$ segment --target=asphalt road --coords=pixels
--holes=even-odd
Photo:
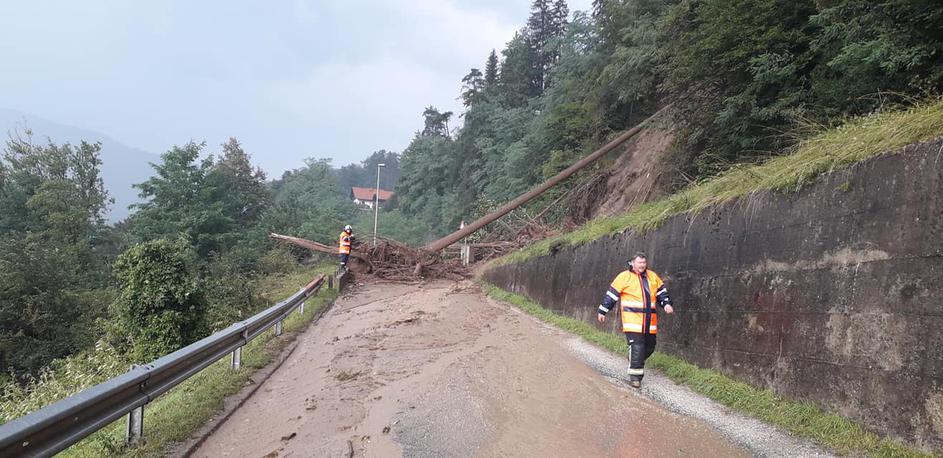
[[[625,359],[598,349],[565,332],[551,328],[505,304],[486,298],[473,284],[438,281],[422,285],[374,284],[358,287],[304,333],[294,353],[199,447],[194,456],[294,456],[408,456],[427,457],[504,456],[657,456],[824,456],[820,450],[755,420],[741,417],[659,376],[648,375],[643,391],[629,389],[624,381]]]

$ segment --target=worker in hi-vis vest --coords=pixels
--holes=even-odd
[[[628,352],[630,385],[635,388],[640,388],[644,372],[644,362],[655,350],[658,319],[657,321],[656,305],[662,306],[666,314],[673,314],[673,308],[665,285],[657,274],[647,268],[647,260],[644,253],[638,253],[630,260],[629,269],[619,274],[612,282],[598,310],[597,320],[600,324],[606,322],[606,314],[615,307],[619,307],[621,313],[622,329],[628,343]]]
[[[346,225],[343,231],[339,236],[339,241],[338,252],[339,254],[341,267],[346,269],[351,251],[352,241],[353,236],[352,233],[352,228],[350,225]]]

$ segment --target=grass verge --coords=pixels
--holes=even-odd
[[[272,332],[266,332],[250,342],[243,349],[241,370],[231,371],[229,358],[224,358],[203,370],[145,407],[145,443],[132,449],[124,447],[124,419],[119,420],[66,450],[61,456],[75,457],[124,456],[142,457],[163,456],[167,447],[186,440],[223,407],[225,398],[243,388],[252,374],[272,362],[274,357],[294,338],[290,333],[300,330],[309,323],[318,312],[336,296],[336,291],[325,288],[307,301],[304,314],[294,313],[283,322],[283,330],[289,335],[277,340]],[[265,288],[267,298],[272,304],[289,296],[319,273],[333,273],[334,266],[308,269],[287,275],[268,279]]]
[[[644,204],[626,214],[592,220],[577,230],[546,239],[495,260],[493,265],[513,263],[548,254],[552,246],[563,244],[577,246],[610,234],[633,230],[641,233],[658,227],[671,217],[683,213],[692,213],[760,191],[795,191],[809,184],[818,176],[844,166],[883,154],[893,153],[908,145],[931,140],[943,134],[943,99],[918,105],[905,111],[887,112],[854,119],[839,127],[822,131],[799,142],[792,154],[775,157],[761,164],[735,167],[716,177],[694,185],[661,200]]]
[[[781,397],[769,390],[759,389],[748,384],[734,380],[716,371],[700,368],[674,356],[656,352],[647,362],[647,367],[659,370],[676,383],[687,386],[696,392],[739,412],[755,417],[804,438],[809,439],[840,454],[863,455],[879,457],[926,457],[930,456],[892,440],[881,438],[843,417],[825,412],[811,404]],[[561,315],[543,307],[524,296],[508,292],[488,283],[482,283],[483,290],[493,298],[513,305],[523,311],[547,323],[577,335],[596,345],[621,355],[627,352],[625,340],[621,336],[601,330],[585,322]]]

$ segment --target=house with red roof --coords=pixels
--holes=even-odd
[[[382,189],[379,189],[378,194],[376,189],[372,188],[352,187],[349,197],[356,204],[366,208],[372,209],[375,202],[378,196],[381,205],[389,201],[393,197],[394,192]]]

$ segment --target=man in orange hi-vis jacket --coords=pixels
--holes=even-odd
[[[662,306],[666,314],[673,314],[673,308],[665,285],[657,274],[647,268],[647,260],[644,253],[637,253],[630,262],[630,269],[621,273],[614,279],[598,309],[597,320],[601,323],[606,322],[606,315],[613,307],[620,306],[622,326],[629,348],[628,352],[630,385],[635,388],[640,388],[644,372],[644,362],[654,351],[656,345],[657,323],[656,305]]]
[[[350,225],[346,225],[343,232],[339,233],[338,250],[341,267],[346,269],[351,251],[352,241],[352,228]]]

